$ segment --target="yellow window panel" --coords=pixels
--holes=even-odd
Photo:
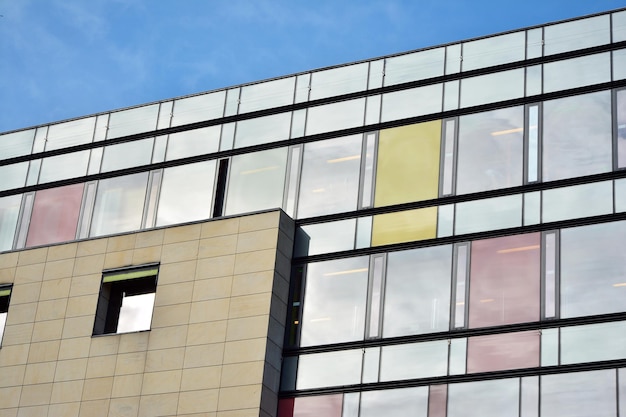
[[[437,207],[429,207],[427,208],[404,211],[373,216],[372,242],[372,246],[377,246],[398,243],[436,238],[437,220]]]

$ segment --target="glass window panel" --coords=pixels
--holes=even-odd
[[[381,95],[371,96],[367,97],[366,116],[365,120],[365,124],[368,125],[375,124],[380,122],[380,113],[382,97]]]
[[[615,370],[600,370],[596,371],[548,375],[541,376],[541,399],[540,404],[542,416],[576,417],[589,416],[617,416]]]
[[[461,91],[460,106],[461,108],[524,97],[524,68],[490,74],[467,78],[461,80]]]
[[[152,314],[154,305],[155,293],[148,293],[146,294],[142,294],[123,297],[119,313],[119,320],[117,328],[117,333],[121,333],[134,332],[144,330],[149,330],[152,318]]]
[[[168,136],[159,136],[155,138],[154,148],[151,161],[153,163],[157,163],[165,161],[165,156],[167,145]],[[91,168],[91,163],[90,166]]]
[[[427,86],[383,94],[382,105],[381,122],[403,119],[412,117],[441,112],[442,106],[442,88],[443,84],[436,84]]]
[[[380,357],[380,347],[376,347],[372,348],[363,348],[363,369],[361,383],[373,383],[379,381]]]
[[[473,328],[518,323],[538,321],[540,316],[540,233],[533,233],[473,241],[471,246],[469,309],[469,327]]]
[[[0,135],[0,159],[5,159],[30,154],[33,144],[35,132],[35,129],[21,131]]]
[[[539,417],[539,377],[537,376],[522,377],[521,396],[521,404],[520,417]]]
[[[84,184],[75,184],[67,186],[38,191],[35,195],[34,203],[26,245],[27,247],[74,240],[75,239],[83,192]]]
[[[612,181],[605,181],[601,182],[565,187],[542,191],[542,218],[543,222],[549,222],[607,214],[613,213],[613,198]],[[588,203],[593,201],[593,205]]]
[[[456,338],[450,340],[450,344],[449,371],[449,375],[461,375],[466,373],[467,345],[467,338]]]
[[[0,166],[0,191],[23,187],[25,184],[27,175],[29,168],[29,161],[8,165]]]
[[[227,90],[225,106],[224,107],[224,117],[231,116],[237,114],[239,105],[240,87],[235,87]]]
[[[93,142],[97,142],[104,141],[106,137],[108,127],[109,113],[105,114],[102,114],[96,117],[96,124],[94,134]]]
[[[446,75],[453,74],[460,72],[461,60],[462,60],[461,51],[461,44],[448,45],[446,48],[446,58],[445,71]]]
[[[543,28],[535,28],[527,31],[527,54],[526,59],[529,59],[541,57],[543,54]]]
[[[101,168],[101,172],[105,172],[144,165],[151,164],[152,152],[154,137],[141,140],[105,146],[104,151]]]
[[[267,81],[242,87],[239,108],[239,114],[249,112],[292,104],[294,95],[295,77],[290,77],[271,81]]]
[[[379,246],[389,244],[436,238],[437,220],[437,207],[427,207],[429,208],[418,209],[378,215],[373,216],[372,239],[372,246]]]
[[[428,386],[420,387],[404,388],[387,390],[369,391],[361,393],[361,408],[360,417],[378,417],[382,416],[391,417],[404,417],[408,416],[415,417],[426,417],[428,408]]]
[[[235,138],[235,148],[238,148],[289,139],[291,118],[291,112],[286,112],[268,116],[245,120],[237,122]]]
[[[462,234],[516,227],[521,226],[522,214],[522,195],[512,195],[508,196],[491,198],[469,202],[457,203],[455,214],[455,234]]]
[[[360,257],[308,264],[307,270],[306,285],[302,321],[301,345],[304,346],[362,340],[364,336],[369,257]]]
[[[439,385],[430,385],[429,390],[429,398],[428,413],[428,417],[446,417],[447,413],[446,407],[447,403],[447,384],[441,384]]]
[[[9,250],[12,248],[15,234],[20,207],[22,199],[22,194],[0,198],[0,251]]]
[[[626,358],[626,322],[612,322],[580,326],[564,327],[560,329],[561,365],[588,362],[623,359]]]
[[[525,32],[522,31],[463,43],[463,56],[462,65],[463,71],[466,71],[498,65],[511,62],[520,61],[525,59]]]
[[[296,110],[292,112],[291,133],[289,138],[298,138],[304,136],[305,130],[306,117],[307,109],[299,109],[301,110]]]
[[[108,127],[107,139],[109,139],[145,132],[153,131],[156,129],[159,106],[158,104],[153,104],[123,111],[111,113],[109,120]]]
[[[466,323],[467,289],[468,273],[469,267],[468,263],[469,259],[468,253],[469,251],[470,243],[466,242],[464,243],[459,243],[454,246],[454,259],[453,263],[454,267],[453,273],[454,297],[455,301],[454,308],[454,325],[450,328],[457,329],[466,327]]]
[[[426,79],[443,75],[445,55],[445,48],[437,48],[428,50],[411,53],[386,59],[384,82],[385,86],[393,85],[418,80]]]
[[[351,93],[352,92],[367,90],[368,66],[368,62],[364,63],[352,65],[320,71],[312,73],[311,83],[310,100],[314,100],[334,96]]]
[[[285,177],[288,147],[234,156],[231,162],[228,189],[226,195],[226,207],[225,214],[228,215],[281,207],[283,199]]]
[[[524,107],[519,106],[459,117],[457,176],[456,193],[462,194],[511,187],[522,185],[523,177]]]
[[[552,366],[559,365],[559,328],[553,328],[549,329],[541,329],[541,366]]]
[[[302,168],[298,205],[298,218],[303,218],[327,214],[356,210],[358,197],[362,147],[362,134],[310,143],[304,145]]]
[[[447,374],[448,350],[448,340],[441,340],[437,341],[387,346],[382,347],[380,375],[381,382],[409,379],[443,376]]]
[[[87,175],[92,175],[100,173],[100,169],[104,147],[98,147],[100,148],[95,148],[91,150],[90,158],[89,162]]]
[[[560,236],[560,247],[561,251],[560,266],[560,302],[562,318],[621,312],[626,310],[626,284],[624,274],[626,267],[626,259],[623,254],[622,246],[623,238],[626,234],[626,221],[615,222],[562,229]]]
[[[526,67],[526,96],[538,95],[542,93],[542,65],[536,65],[532,66]]]
[[[352,349],[348,350],[302,355],[299,358],[297,377],[296,389],[306,389],[359,384],[361,380],[361,370],[363,354],[362,349]]]
[[[295,103],[299,103],[303,102],[308,101],[308,99],[310,88],[310,73],[305,74],[297,75],[296,86],[295,99]]]
[[[160,104],[159,115],[157,125],[157,129],[164,129],[170,127],[171,118],[172,118],[173,101],[167,101]]]
[[[614,43],[626,40],[626,11],[621,11],[612,14],[612,27],[613,31],[612,35],[612,41]]]
[[[168,168],[164,170],[163,178],[159,200],[156,225],[158,226],[181,223],[205,219],[211,217],[213,187],[217,162],[213,160]]]
[[[302,147],[301,145],[290,147],[289,152],[288,173],[287,177],[286,194],[284,200],[284,206],[283,208],[287,215],[294,218],[295,216],[300,169],[301,161]]]
[[[626,368],[618,369],[619,390],[618,394],[619,410],[619,416],[626,416]]]
[[[355,127],[362,126],[364,122],[365,98],[351,100],[308,108],[306,128],[306,134],[310,135]]]
[[[178,126],[201,121],[216,119],[222,117],[224,111],[225,91],[220,91],[212,93],[206,94],[175,100],[174,104],[173,115],[171,126]]]
[[[369,65],[369,69],[368,88],[369,90],[382,87],[384,74],[384,70],[385,60],[383,59],[379,59],[375,61],[370,61]]]
[[[615,194],[614,199],[615,197],[615,212],[617,213],[626,211],[626,179],[620,179],[614,181]]]
[[[199,155],[212,153],[218,151],[221,131],[221,125],[203,128],[170,134],[167,149],[166,160],[172,160]]]
[[[539,105],[536,104],[527,106],[527,177],[526,179],[529,183],[538,181],[539,175],[539,166],[540,162],[539,153],[540,142],[539,133]]]
[[[540,363],[540,332],[536,331],[530,331],[480,336],[468,337],[468,344],[467,373],[485,372],[523,368],[538,367]]]
[[[545,39],[544,51],[545,55],[549,55],[569,51],[587,48],[610,43],[610,15],[606,15],[593,17],[544,27],[544,41]]]
[[[43,126],[45,127],[40,127],[36,129],[35,137],[33,145],[32,153],[36,153],[43,152],[44,150],[46,137],[47,137],[48,126]]]
[[[356,249],[365,248],[370,247],[371,243],[372,223],[372,219],[371,215],[366,217],[361,217],[357,219],[357,232],[355,246]]]
[[[13,246],[17,249],[22,249],[25,245],[29,223],[31,217],[34,197],[35,193],[33,192],[25,193],[23,198],[20,216],[20,220],[18,222],[17,235]]]
[[[620,49],[622,50],[613,51],[612,54],[613,71],[612,75],[614,81],[619,80],[626,78],[626,49]]]
[[[448,387],[448,417],[492,417],[515,416],[519,415],[519,378],[506,379],[450,384]]]
[[[544,116],[543,123],[543,180],[548,181],[612,171],[611,131],[611,100],[609,90],[594,93],[546,101],[543,105]]]
[[[86,173],[90,157],[90,153],[89,149],[84,151],[44,158],[42,161],[41,170],[39,177],[39,184],[60,180],[84,176]]]
[[[377,160],[375,196],[374,205],[377,207],[436,198],[438,194],[438,186],[441,130],[441,120],[382,130],[380,130]]]
[[[141,224],[148,177],[148,172],[101,180],[98,184],[93,216],[90,232],[91,237],[138,230]]]
[[[611,81],[611,65],[609,52],[548,63],[543,65],[543,91],[545,93],[590,85]]]
[[[455,127],[457,123],[457,119],[448,119],[443,122],[444,126],[444,133],[443,137],[444,143],[444,154],[442,158],[442,164],[443,164],[441,176],[442,176],[441,195],[443,196],[450,195],[453,193],[455,165],[454,161],[455,153],[455,141],[456,131]]]
[[[558,272],[557,263],[557,232],[544,232],[544,239],[543,247],[544,253],[543,272],[544,286],[544,317],[548,318],[552,318],[556,317],[557,289]]]
[[[391,337],[445,331],[449,328],[452,245],[445,245],[388,253],[383,326],[383,337]]]
[[[91,142],[94,135],[95,117],[91,117],[53,125],[49,126],[45,149],[47,151],[68,147]]]
[[[344,393],[344,402],[342,412],[342,417],[358,417],[359,413],[360,396],[360,392],[354,392],[350,393]]]
[[[541,193],[537,191],[537,192],[524,193],[524,219],[523,224],[524,226],[538,224],[541,222]]]
[[[306,225],[301,228],[307,236],[306,243],[296,245],[296,256],[318,255],[322,253],[338,252],[344,250],[354,249],[354,230],[356,223],[356,219],[349,219],[332,222]]]
[[[26,186],[34,185],[38,183],[40,170],[42,162],[42,159],[36,159],[30,161],[26,183]]]
[[[372,196],[374,192],[373,188],[374,180],[374,173],[376,165],[375,162],[377,143],[377,135],[374,133],[366,133],[365,138],[364,147],[362,151],[363,156],[361,180],[361,187],[360,208],[368,208],[372,206]]]
[[[453,235],[454,209],[454,204],[438,206],[438,216],[437,233],[437,237],[445,237]]]
[[[626,89],[616,91],[616,116],[617,150],[617,158],[618,168],[622,168],[626,167]]]
[[[459,96],[460,80],[454,80],[449,82],[444,83],[444,106],[443,111],[447,111],[454,110],[458,109],[459,105]]]
[[[328,395],[308,397],[303,397],[295,398],[292,417],[317,417],[321,416],[332,417],[342,417],[342,410],[343,394],[335,394],[333,395]]]

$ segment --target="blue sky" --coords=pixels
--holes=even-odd
[[[623,7],[623,1],[605,0],[507,0],[216,0],[0,0],[0,132],[8,131],[66,119],[278,76],[441,44]]]

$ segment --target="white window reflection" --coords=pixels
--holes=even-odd
[[[155,292],[146,294],[128,296],[124,293],[119,315],[118,329],[117,333],[123,333],[150,329],[155,296]]]

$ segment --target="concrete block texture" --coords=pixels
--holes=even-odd
[[[275,416],[280,366],[277,354],[282,348],[282,330],[285,326],[285,312],[295,223],[279,209],[256,214],[213,220],[0,254],[0,284],[13,284],[4,334],[0,346],[0,416],[50,415],[79,417],[100,416],[211,416],[216,417]],[[94,335],[94,321],[105,271],[138,267],[154,263],[159,267],[150,330]]]

